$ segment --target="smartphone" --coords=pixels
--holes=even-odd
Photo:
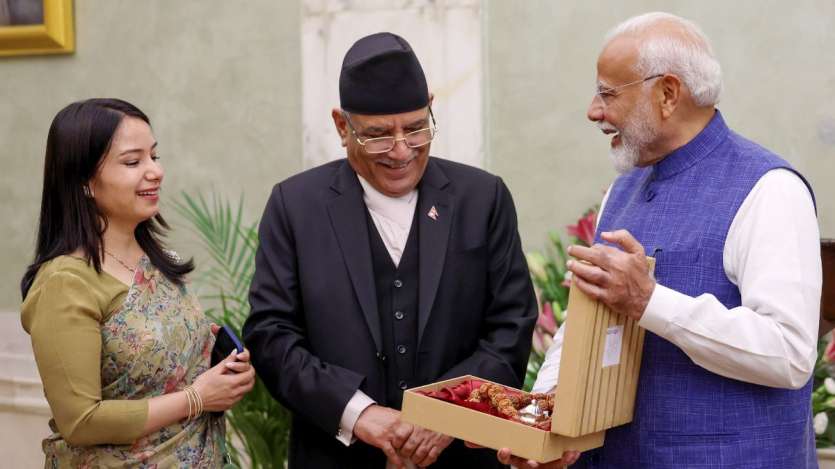
[[[230,355],[234,349],[238,353],[242,353],[244,350],[242,343],[231,327],[227,325],[223,325],[219,330],[216,337],[216,341],[211,353],[211,366],[214,366]]]

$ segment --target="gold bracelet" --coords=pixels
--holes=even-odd
[[[203,413],[204,407],[203,403],[202,398],[193,386],[189,384],[184,390],[186,391],[189,398],[190,407],[189,408],[189,421],[197,418]],[[192,408],[192,401],[193,403],[193,411]]]
[[[193,416],[193,408],[197,406],[195,402],[193,406],[193,397],[191,393],[191,386],[189,385],[183,389],[186,395],[188,404],[188,414],[186,420],[187,423],[191,421]]]
[[[195,415],[195,419],[196,418],[203,414],[204,408],[204,404],[202,398],[198,392],[192,386],[192,391],[197,402],[197,410]]]
[[[192,405],[191,396],[188,390],[188,387],[182,389],[186,396],[188,404],[188,412],[186,418],[186,422],[190,421],[192,413]]]

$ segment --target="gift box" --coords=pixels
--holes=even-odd
[[[615,313],[602,303],[591,299],[573,285],[570,289],[564,340],[550,431],[543,430],[492,414],[474,405],[460,402],[462,395],[443,400],[429,395],[453,394],[469,381],[492,383],[475,376],[464,376],[409,389],[404,392],[401,418],[409,423],[489,448],[510,448],[515,455],[541,462],[557,460],[565,450],[583,451],[602,446],[607,429],[630,422],[633,416],[645,331],[632,319]],[[648,258],[650,268],[654,268],[654,259]]]

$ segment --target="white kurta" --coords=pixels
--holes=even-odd
[[[822,276],[818,225],[812,199],[806,186],[796,174],[783,168],[767,172],[756,184],[741,205],[730,227],[723,251],[723,264],[726,275],[740,290],[742,306],[728,309],[711,294],[689,297],[657,283],[639,325],[678,346],[698,365],[721,376],[772,387],[797,389],[806,384],[813,371],[817,356],[817,340]],[[533,387],[534,392],[552,392],[557,383],[564,328],[559,328]],[[605,209],[607,193],[601,206],[601,214]]]

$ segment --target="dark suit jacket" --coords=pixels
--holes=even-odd
[[[383,350],[363,193],[357,177],[344,158],[304,172],[275,185],[259,227],[260,244],[250,296],[251,314],[242,331],[258,373],[273,396],[294,414],[289,462],[292,468],[383,467],[385,459],[381,451],[358,442],[347,448],[335,438],[345,406],[358,388],[375,400],[385,395],[385,376],[376,352]],[[419,238],[419,292],[417,370],[418,385],[467,374],[471,374],[516,387],[521,386],[538,309],[517,230],[517,220],[511,196],[501,179],[481,170],[442,159],[431,158],[419,186],[420,195],[416,213]],[[470,450],[457,443],[446,450],[435,467],[488,467],[495,464],[495,451]],[[434,205],[438,215],[436,221],[426,215]]]

